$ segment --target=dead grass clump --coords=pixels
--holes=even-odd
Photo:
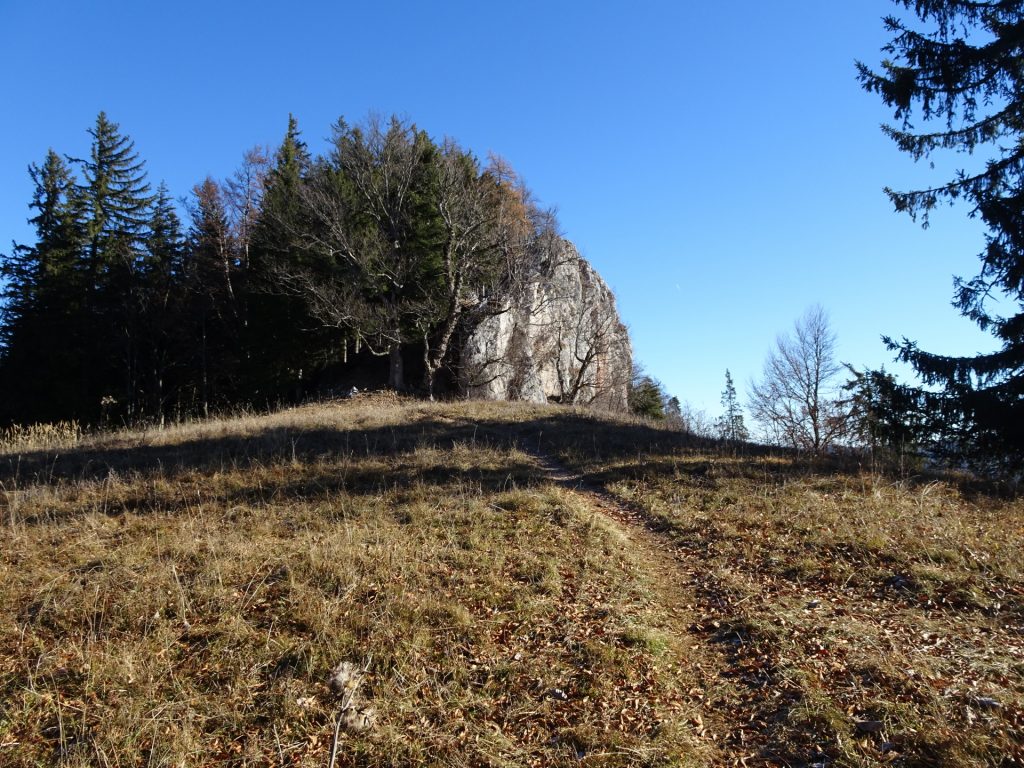
[[[71,420],[52,423],[44,423],[25,425],[15,424],[0,430],[0,452],[5,453],[73,446],[83,438],[83,429],[77,421]]]

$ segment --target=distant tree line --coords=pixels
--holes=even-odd
[[[488,297],[522,278],[525,264],[558,235],[554,213],[537,205],[516,173],[499,157],[484,164],[452,140],[436,141],[407,121],[369,119],[357,127],[338,120],[326,155],[312,158],[292,117],[281,145],[273,153],[257,148],[246,153],[239,169],[224,182],[208,178],[196,184],[186,202],[187,220],[183,222],[169,190],[162,184],[153,189],[132,140],[102,112],[92,128],[89,154],[81,159],[49,151],[40,164],[31,166],[33,244],[17,244],[0,262],[4,284],[0,334],[0,418],[9,421],[161,420],[170,415],[200,414],[239,403],[262,405],[293,401],[332,382],[415,387],[429,393],[454,382],[458,340],[471,318],[489,310]]]

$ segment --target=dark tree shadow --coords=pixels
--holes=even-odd
[[[419,484],[444,485],[461,473],[446,465],[414,471],[392,463],[385,473],[316,474],[316,467],[347,459],[397,457],[431,446],[444,451],[462,445],[522,450],[530,454],[556,456],[592,484],[606,486],[618,481],[673,476],[688,484],[713,486],[717,478],[741,476],[779,483],[792,476],[858,474],[864,469],[846,457],[830,457],[812,462],[792,451],[750,444],[734,445],[642,423],[620,423],[574,410],[522,421],[421,418],[403,424],[374,427],[268,427],[250,434],[203,435],[172,444],[88,444],[65,450],[38,450],[0,456],[0,482],[6,490],[42,483],[101,480],[114,476],[133,479],[159,477],[172,480],[184,474],[246,470],[294,462],[302,468],[272,491],[286,497],[310,496],[336,490],[360,493]],[[463,473],[489,490],[511,484],[538,483],[541,471],[534,463],[522,459],[493,470]],[[147,504],[140,494],[139,510]]]

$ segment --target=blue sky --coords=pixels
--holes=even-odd
[[[909,336],[926,348],[954,355],[989,350],[994,343],[949,306],[953,274],[974,275],[983,232],[962,207],[940,211],[928,230],[893,212],[882,187],[910,188],[944,180],[957,162],[915,163],[899,154],[878,128],[889,117],[877,98],[863,92],[855,80],[854,59],[877,64],[886,38],[880,18],[895,9],[888,0],[701,3],[677,2],[373,2],[20,2],[0,0],[0,93],[6,117],[0,125],[0,252],[28,238],[29,163],[40,161],[49,147],[73,156],[88,152],[87,130],[102,109],[133,138],[154,182],[164,180],[178,197],[207,175],[230,175],[248,146],[279,143],[291,111],[315,153],[339,115],[356,122],[370,111],[406,116],[439,139],[447,134],[484,157],[490,150],[508,158],[543,202],[557,206],[563,228],[615,291],[639,361],[675,395],[717,415],[727,367],[742,394],[776,338],[813,302],[829,310],[841,358],[858,366],[892,364],[879,335]]]

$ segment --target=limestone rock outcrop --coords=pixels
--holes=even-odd
[[[613,294],[598,274],[569,241],[561,239],[545,257],[538,256],[521,279],[503,295],[490,298],[480,319],[468,334],[461,350],[461,385],[467,396],[485,399],[581,404],[609,410],[626,410],[632,360],[628,331],[619,318]]]

